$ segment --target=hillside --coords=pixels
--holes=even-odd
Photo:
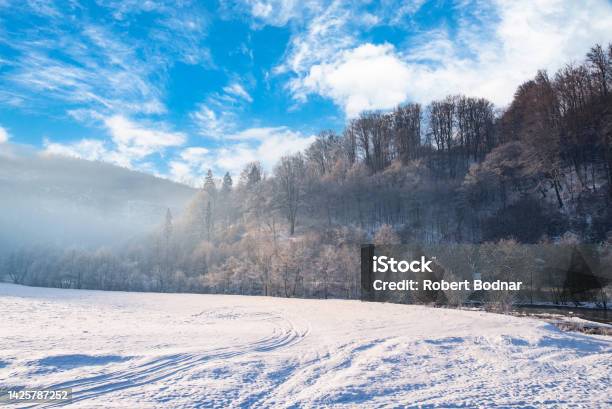
[[[0,149],[0,196],[2,200],[2,211],[0,215],[0,241],[5,249],[9,246],[15,248],[25,243],[41,245],[109,245],[120,239],[128,238],[153,229],[162,222],[167,208],[177,215],[196,192],[192,188],[150,175],[100,162],[94,162],[65,157],[45,155],[20,146],[4,144]]]

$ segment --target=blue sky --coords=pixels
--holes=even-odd
[[[208,167],[218,175],[228,170],[235,176],[248,161],[259,160],[270,170],[280,155],[304,149],[321,129],[341,129],[347,120],[368,109],[387,110],[402,102],[414,101],[423,103],[455,93],[489,97],[499,108],[507,104],[517,86],[541,68],[555,70],[567,62],[581,59],[592,44],[612,41],[612,4],[610,0],[559,0],[471,1],[413,0],[346,1],[290,0],[185,1],[168,2],[149,0],[45,1],[0,1],[0,143],[32,145],[45,154],[58,154],[104,161],[197,185]]]

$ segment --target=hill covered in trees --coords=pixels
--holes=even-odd
[[[581,64],[571,63],[553,75],[543,71],[519,87],[510,106],[499,110],[487,99],[456,95],[423,106],[411,102],[390,112],[366,112],[348,122],[343,132],[323,131],[305,152],[281,158],[271,174],[266,174],[259,163],[250,163],[235,182],[228,173],[219,182],[211,172],[182,216],[174,219],[170,210],[156,233],[119,251],[45,250],[44,255],[14,253],[6,258],[3,270],[17,282],[39,285],[85,288],[241,293],[284,296],[354,298],[359,296],[359,245],[368,242],[391,244],[403,242],[438,243],[532,243],[547,242],[602,243],[602,257],[609,257],[608,245],[612,228],[612,44],[606,47],[594,46]]]
[[[23,145],[5,143],[0,145],[0,257],[9,250],[52,245],[68,247],[78,244],[83,247],[92,248],[103,245],[110,245],[151,231],[151,226],[161,220],[168,208],[178,214],[193,197],[195,191],[190,187],[150,175],[105,163],[43,153]]]

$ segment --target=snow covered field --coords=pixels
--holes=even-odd
[[[0,284],[0,386],[53,387],[73,387],[74,397],[73,407],[99,408],[176,407],[324,407],[483,406],[554,406],[605,407],[611,405],[612,339],[604,337],[562,332],[542,321],[477,312],[336,300],[306,300],[235,296],[129,293],[46,289]]]

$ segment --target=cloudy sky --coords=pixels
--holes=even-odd
[[[611,0],[408,1],[382,0],[375,1],[265,0],[210,1],[102,0],[90,1],[0,0],[0,143],[30,144],[45,152],[100,160],[194,184],[207,169],[237,174],[247,161],[260,160],[269,170],[280,155],[305,148],[320,129],[341,129],[346,120],[365,110],[388,109],[407,101],[427,102],[454,93],[488,97],[500,108],[509,102],[516,86],[542,68],[553,71],[567,62],[580,60],[592,44],[612,42],[612,4]]]

